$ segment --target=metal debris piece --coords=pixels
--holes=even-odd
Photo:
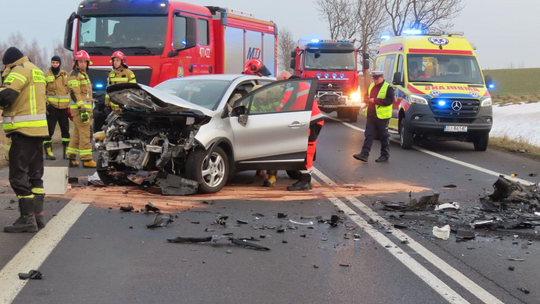
[[[279,218],[286,218],[287,216],[287,214],[285,213],[278,213],[277,216]]]
[[[458,230],[456,236],[456,238],[461,239],[468,240],[473,239],[477,236],[476,235],[473,231],[462,230]]]
[[[226,239],[230,240],[232,244],[240,246],[246,248],[264,251],[268,251],[271,249],[255,243],[249,242],[244,239],[238,238],[234,238],[233,233],[225,233],[227,234],[215,235],[207,237],[178,237],[174,239],[166,239],[170,243],[203,243],[207,242],[216,243],[222,239]]]
[[[229,216],[227,215],[222,215],[217,218],[216,219],[213,223],[213,224],[225,226],[226,224],[226,222]]]
[[[160,211],[160,209],[156,207],[150,202],[148,202],[142,210],[141,208],[141,212],[152,212],[159,213]]]
[[[438,204],[439,194],[438,192],[434,192],[434,194],[430,196],[423,196],[418,200],[414,199],[410,199],[409,205],[404,210],[411,211],[427,210]],[[410,194],[410,198],[412,196],[411,192]]]
[[[131,174],[127,176],[127,179],[134,183],[138,185],[144,185],[142,184],[148,185],[152,185],[156,182],[156,178],[157,178],[160,171],[154,170],[156,171],[139,171],[135,174]]]
[[[284,233],[286,230],[286,228],[285,228],[281,225],[277,227],[276,230],[277,233]]]
[[[457,202],[453,202],[451,203],[446,203],[435,206],[435,211],[439,211],[451,209],[455,210],[459,210],[460,206],[461,205]]]
[[[126,212],[130,212],[134,210],[134,207],[131,205],[127,205],[129,206],[121,206],[120,209],[121,211]]]
[[[403,224],[394,224],[393,227],[397,229],[408,229],[408,226]]]
[[[344,263],[340,263],[339,266],[344,267],[349,267],[352,265]]]
[[[178,195],[188,195],[197,193],[199,184],[197,181],[192,180],[188,179],[172,174],[168,174],[165,178],[158,177],[156,184],[160,187],[163,195],[169,195],[173,196]]]
[[[522,262],[526,260],[519,258],[514,258],[509,256],[508,259],[509,260],[511,261]]]
[[[27,279],[35,280],[39,280],[43,279],[43,275],[40,271],[34,270],[30,270],[30,272],[28,273],[19,273],[18,275],[20,280],[29,280]]]
[[[248,221],[246,220],[237,220],[237,223],[240,224],[248,224]]]
[[[454,184],[449,184],[442,187],[446,188],[456,188],[458,187]]]
[[[313,225],[313,222],[312,221],[306,222],[298,222],[291,219],[289,219],[290,222],[297,225],[301,225],[306,226]]]
[[[153,222],[147,225],[147,228],[151,228],[166,227],[166,226],[174,221],[171,215],[170,214],[166,214],[158,213],[154,218]]]
[[[519,290],[525,293],[525,294],[529,294],[531,292],[527,289],[522,287],[518,287],[520,288],[516,288]]]

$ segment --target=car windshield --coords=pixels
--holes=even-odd
[[[484,84],[480,70],[476,58],[473,56],[447,55],[419,54],[412,54],[407,56],[408,75],[409,81],[414,82],[445,83]]]
[[[356,70],[355,52],[343,53],[332,53],[316,51],[308,50],[305,54],[305,70],[327,70],[325,71],[333,70]]]
[[[120,16],[88,17],[82,16],[79,25],[78,48],[82,49],[102,55],[109,55],[116,50],[121,50],[128,55],[151,55],[163,53],[166,38],[167,16]]]
[[[189,102],[211,110],[214,110],[218,105],[224,93],[229,86],[231,82],[223,80],[201,80],[185,78],[184,79],[174,80],[165,82],[158,85],[154,88],[156,89],[181,98]]]

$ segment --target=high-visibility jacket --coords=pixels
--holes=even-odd
[[[299,85],[298,91],[296,95],[296,99],[292,101],[289,101],[293,103],[287,107],[286,106],[290,99],[291,95],[295,88],[292,86],[286,89],[285,93],[280,105],[277,110],[280,111],[284,109],[288,111],[293,111],[304,110],[310,89],[310,85],[306,82],[300,82]]]
[[[376,106],[376,110],[377,116],[379,119],[388,119],[392,117],[392,105],[386,106],[374,105]],[[386,82],[384,82],[378,94],[377,93],[377,98],[381,99],[385,99],[387,94],[387,91],[390,85]],[[373,83],[369,86],[368,92],[368,96],[370,96],[372,88],[376,85]],[[366,118],[368,114],[368,108],[366,108],[365,112]]]
[[[86,71],[82,70],[77,67],[75,67],[70,73],[68,80],[68,87],[70,91],[70,98],[72,102],[70,106],[73,115],[78,115],[79,109],[84,107],[86,111],[91,113],[93,109],[93,105],[92,86],[91,82]]]
[[[67,85],[68,75],[66,71],[62,69],[55,75],[50,68],[45,74],[46,83],[46,87],[47,103],[58,109],[64,109],[68,108],[70,99],[69,98],[69,93]]]
[[[110,85],[122,83],[136,83],[136,78],[134,73],[129,69],[122,66],[121,67],[117,69],[113,69],[110,73],[107,81],[109,86]],[[118,106],[113,103],[113,104],[110,103],[110,99],[108,93],[105,98],[105,105],[108,106]]]
[[[13,63],[7,66],[2,75],[4,80],[0,88],[0,106],[3,106],[3,128],[7,136],[17,132],[32,137],[48,137],[48,130],[46,116],[46,98],[45,93],[46,85],[44,73],[25,56]]]

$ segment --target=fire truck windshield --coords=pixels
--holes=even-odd
[[[127,55],[147,55],[162,54],[165,46],[167,22],[167,16],[115,16],[93,17],[82,17],[79,23],[78,47],[96,55],[111,55],[116,50],[121,50]]]
[[[356,70],[355,52],[339,53],[323,52],[308,50],[310,51],[305,52],[305,70],[315,70],[324,71],[337,70],[341,71],[346,70]]]

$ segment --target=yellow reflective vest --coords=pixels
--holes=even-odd
[[[92,114],[93,106],[92,85],[87,73],[76,66],[70,73],[68,80],[68,86],[70,93],[70,98],[72,102],[70,106],[71,111],[73,116],[80,114],[78,109],[84,107],[90,115]]]
[[[117,69],[113,69],[110,73],[107,81],[108,85],[112,85],[122,83],[136,83],[136,79],[135,75],[129,68],[125,68],[121,66],[121,67]],[[118,105],[112,104],[110,103],[110,99],[108,93],[105,98],[105,105],[113,107]]]
[[[46,83],[44,73],[25,56],[13,63],[7,66],[2,76],[4,80],[0,87],[0,91],[11,89],[19,93],[15,101],[3,108],[3,128],[7,136],[17,132],[32,137],[48,137],[48,130],[46,116],[46,95],[45,97]]]
[[[392,111],[393,105],[385,106],[375,105],[376,107],[377,118],[382,119],[388,119],[392,117]],[[387,94],[387,91],[390,85],[386,82],[384,82],[378,94],[377,93],[377,98],[381,99],[385,99]],[[368,96],[371,96],[371,92],[372,88],[376,85],[373,83],[369,86],[368,92]],[[366,108],[365,112],[366,118],[368,113],[368,109]]]
[[[45,77],[47,85],[46,87],[47,103],[58,109],[64,109],[68,108],[70,99],[69,98],[69,93],[67,85],[68,75],[66,71],[62,69],[55,76],[51,69],[50,69],[45,73]]]

